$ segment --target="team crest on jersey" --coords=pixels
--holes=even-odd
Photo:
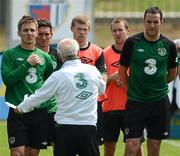
[[[8,139],[10,144],[14,144],[15,142],[15,137],[11,137]]]
[[[119,66],[119,61],[117,61],[111,64],[111,65],[118,68]]]
[[[55,70],[57,67],[57,63],[54,61],[52,61],[53,69]]]
[[[44,59],[42,57],[40,60],[40,65],[44,65]]]
[[[158,54],[161,56],[165,56],[165,55],[167,52],[165,48],[158,48]]]

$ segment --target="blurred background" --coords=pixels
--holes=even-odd
[[[38,5],[38,4],[49,5],[50,3],[54,5],[59,3],[63,4],[67,3],[67,9],[71,4],[72,6],[77,5],[79,6],[84,5],[82,9],[78,8],[74,10],[74,15],[83,13],[90,17],[92,24],[92,33],[90,39],[97,44],[102,47],[106,47],[108,44],[112,43],[112,39],[110,33],[110,28],[109,26],[112,19],[118,16],[123,16],[129,21],[130,25],[130,35],[143,30],[143,26],[142,22],[143,16],[145,9],[151,6],[159,6],[162,10],[164,14],[164,22],[162,29],[162,33],[171,39],[179,38],[180,36],[179,26],[180,22],[180,0],[143,0],[145,1],[139,0],[0,0],[0,51],[6,48],[10,47],[15,44],[14,39],[12,33],[13,31],[17,32],[17,22],[13,23],[15,16],[16,22],[17,20],[18,15],[28,14],[28,6],[33,4]],[[17,7],[21,2],[25,7]],[[63,37],[67,34],[67,30],[65,35],[57,35]],[[22,12],[20,14],[17,12]],[[68,23],[66,27],[68,27]],[[63,15],[66,16],[66,14]],[[71,19],[65,19],[70,20]]]
[[[171,39],[180,38],[180,31],[179,27],[180,23],[180,0],[170,0],[172,1],[164,0],[95,0],[94,3],[94,12],[95,26],[94,24],[95,30],[95,37],[94,39],[97,44],[102,46],[102,47],[106,46],[110,43],[112,42],[112,38],[110,36],[110,23],[114,17],[121,16],[125,17],[128,21],[130,24],[130,35],[134,34],[140,31],[143,31],[143,19],[144,11],[148,8],[152,6],[157,6],[162,10],[164,17],[164,24],[163,24],[161,32],[165,35]]]
[[[89,35],[89,40],[93,42],[102,47],[106,47],[114,41],[111,36],[110,27],[110,23],[115,17],[122,16],[127,19],[130,25],[130,36],[138,32],[143,31],[143,19],[144,11],[148,8],[152,6],[157,6],[163,11],[164,17],[164,24],[163,24],[160,32],[172,40],[180,38],[180,0],[0,0],[0,52],[4,51],[5,49],[10,48],[14,46],[19,43],[19,39],[17,35],[17,24],[20,18],[24,15],[28,14],[34,17],[41,17],[46,18],[50,20],[54,28],[53,29],[54,35],[52,40],[52,44],[56,46],[57,40],[61,39],[65,37],[71,37],[70,26],[71,19],[76,15],[83,14],[89,17],[91,21],[91,32]],[[0,139],[2,139],[0,142],[0,150],[2,155],[8,155],[6,129],[6,121],[8,112],[8,108],[5,104],[5,98],[4,100],[5,90],[5,86],[2,81],[0,73],[0,133],[2,133]],[[179,149],[180,145],[179,142],[171,141],[163,144],[164,146],[162,151],[164,156],[179,156],[180,154],[177,149]],[[175,115],[172,117],[171,130],[171,138],[176,139],[180,139],[180,115]],[[45,153],[46,151],[41,155],[45,156],[49,156],[52,151]],[[0,53],[0,63],[1,65],[2,53]],[[121,148],[118,148],[117,154],[119,155]],[[1,66],[0,69],[1,72]]]

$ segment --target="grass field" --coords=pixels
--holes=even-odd
[[[163,156],[180,156],[180,140],[165,140],[167,141],[163,141],[162,143],[160,155]],[[9,156],[8,144],[7,140],[6,127],[6,122],[4,121],[0,121],[0,156]],[[124,144],[122,142],[122,137],[118,140],[117,148],[115,156],[123,156]],[[40,156],[53,156],[52,152],[52,148],[50,146],[47,150],[43,150],[40,152]],[[143,143],[143,146],[144,150],[146,156],[147,154],[146,147],[146,143]],[[103,156],[103,146],[100,146],[100,148],[101,156]]]
[[[170,0],[172,1],[164,0],[95,0],[95,3],[94,3],[96,11],[110,11],[119,12],[117,11],[124,12],[144,12],[145,9],[151,6],[156,6],[160,7],[163,11],[169,12],[174,11],[180,11],[180,6],[179,8],[180,2],[180,0]]]

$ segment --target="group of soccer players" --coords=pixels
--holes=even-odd
[[[98,116],[97,125],[97,144],[88,149],[77,149],[81,151],[86,150],[86,154],[80,154],[77,152],[66,154],[70,151],[74,150],[74,147],[69,145],[69,149],[65,150],[67,153],[54,153],[55,156],[65,155],[69,156],[79,154],[79,155],[94,156],[99,155],[98,145],[104,144],[104,156],[111,156],[115,154],[116,145],[121,131],[123,132],[125,145],[124,156],[144,156],[143,151],[141,147],[144,137],[143,133],[145,128],[147,132],[147,148],[149,156],[159,156],[160,150],[161,140],[168,138],[170,131],[170,104],[168,96],[168,83],[174,80],[176,76],[178,63],[176,45],[170,40],[160,33],[160,28],[163,21],[163,15],[161,10],[157,7],[149,7],[144,14],[144,31],[128,38],[129,24],[124,18],[120,17],[115,18],[111,23],[110,28],[114,42],[113,44],[108,46],[104,49],[87,40],[88,33],[90,32],[90,20],[85,16],[77,16],[72,19],[71,29],[74,40],[79,44],[78,56],[82,63],[95,66],[99,71],[104,81],[106,81],[106,90],[103,95],[97,97],[97,112]],[[18,23],[18,35],[21,39],[21,43],[14,48],[6,50],[3,54],[2,65],[2,77],[6,87],[6,93],[5,97],[6,101],[17,106],[21,103],[26,102],[26,95],[34,94],[40,88],[41,88],[50,75],[64,66],[63,56],[60,48],[58,52],[50,46],[50,41],[53,36],[52,27],[49,21],[45,19],[34,19],[29,16],[23,16]],[[54,117],[57,110],[57,96],[52,96],[50,99],[27,113],[21,114],[17,113],[10,107],[7,123],[8,138],[11,156],[38,156],[40,149],[46,149],[48,145],[53,145],[57,137],[55,130],[57,126],[63,126],[54,122]],[[75,78],[78,83],[78,88],[84,88],[88,84],[82,74]],[[81,101],[86,100],[92,94],[88,92],[80,97]],[[71,44],[77,44],[70,40],[59,43],[61,48],[64,43]],[[72,98],[67,89],[67,101]],[[71,143],[71,137],[67,142]],[[58,148],[55,143],[55,152],[57,147]],[[73,126],[72,122],[69,126]],[[62,131],[68,134],[69,132]]]

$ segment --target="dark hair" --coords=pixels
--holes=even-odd
[[[38,24],[38,28],[43,27],[50,27],[48,28],[52,29],[52,26],[50,22],[48,22],[50,21],[44,18],[38,18],[37,20]]]
[[[35,23],[35,24],[37,27],[38,29],[38,25],[37,20],[32,17],[28,15],[25,15],[19,20],[18,25],[18,31],[21,31],[22,25],[28,23]]]
[[[111,26],[111,30],[112,28],[112,27],[115,23],[119,23],[123,22],[126,29],[127,31],[129,28],[129,23],[126,21],[128,20],[126,20],[122,17],[118,17],[116,18],[115,18],[112,22],[110,26]]]
[[[160,14],[160,20],[162,20],[163,16],[162,11],[158,8],[160,7],[155,6],[153,7],[151,7],[145,10],[144,16],[144,20],[146,18],[146,14],[150,13],[153,14]]]

